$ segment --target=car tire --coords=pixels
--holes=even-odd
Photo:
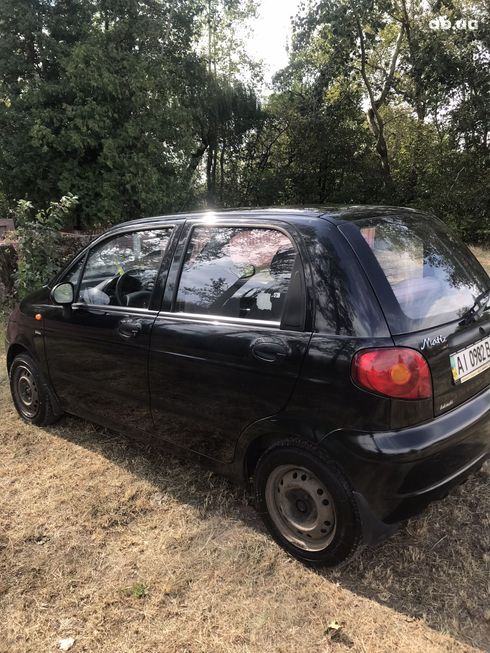
[[[33,425],[45,426],[58,421],[63,412],[58,408],[54,393],[35,361],[27,353],[17,355],[9,369],[9,376],[12,398],[17,411],[23,420]]]
[[[253,479],[256,508],[275,541],[294,557],[312,566],[334,566],[352,557],[362,542],[362,526],[358,507],[352,490],[345,476],[337,465],[318,447],[308,442],[294,439],[278,442],[264,452],[257,463]]]

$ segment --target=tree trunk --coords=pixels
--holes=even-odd
[[[223,141],[220,153],[220,205],[223,206],[224,200],[224,168],[225,152],[226,144],[224,140]]]
[[[191,180],[193,175],[195,171],[202,159],[208,147],[208,143],[202,142],[201,144],[191,156],[191,158],[187,167],[187,171],[186,176]]]
[[[389,162],[388,149],[384,133],[384,122],[380,114],[379,110],[387,101],[388,96],[392,86],[402,42],[405,32],[405,26],[402,24],[396,40],[389,68],[379,97],[375,98],[373,88],[367,73],[367,57],[364,34],[359,16],[356,10],[355,4],[353,1],[352,6],[356,21],[361,53],[361,65],[360,72],[368,94],[370,106],[367,112],[367,118],[369,126],[376,140],[375,145],[376,151],[380,159],[384,186],[385,190],[391,189],[392,184],[391,171]]]
[[[212,191],[214,202],[216,202],[216,170],[218,151],[217,153],[218,147],[216,143],[213,149],[213,155],[211,172],[212,186]]]
[[[214,143],[209,145],[207,155],[206,171],[207,187],[207,204],[209,208],[214,208],[216,199],[215,194],[215,173],[216,165],[215,161],[216,157],[216,147]]]
[[[403,24],[407,39],[410,62],[412,67],[411,74],[414,85],[414,95],[413,99],[418,122],[424,122],[426,115],[426,103],[423,80],[424,67],[420,63],[412,36],[410,17],[406,2],[406,0],[402,0]]]
[[[392,183],[391,170],[389,161],[387,144],[384,134],[384,122],[378,112],[370,108],[367,113],[368,121],[371,130],[376,140],[375,148],[380,160],[384,186],[387,188],[391,187]]]

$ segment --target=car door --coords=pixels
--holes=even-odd
[[[167,285],[163,308],[156,318],[152,331],[149,370],[152,415],[158,437],[223,462],[232,460],[236,442],[242,430],[255,421],[278,413],[285,407],[292,392],[311,336],[305,291],[304,253],[299,238],[287,224],[248,223],[220,218],[211,225],[202,220],[188,220],[177,251]]]
[[[44,314],[44,336],[50,379],[64,409],[69,412],[130,431],[149,430],[152,424],[150,415],[147,373],[148,353],[151,329],[161,297],[164,269],[161,265],[169,249],[175,224],[135,230],[125,230],[106,237],[96,243],[75,265],[62,280],[76,284],[76,300],[70,309],[52,305]]]

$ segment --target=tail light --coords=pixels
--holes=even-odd
[[[431,374],[426,359],[418,352],[409,348],[394,347],[363,350],[355,354],[352,363],[352,378],[357,385],[372,392],[394,398],[405,399],[424,399],[432,397],[432,387]]]

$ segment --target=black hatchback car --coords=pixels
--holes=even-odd
[[[490,434],[490,279],[472,254],[438,219],[407,209],[379,207],[237,210],[149,218],[117,225],[88,246],[47,286],[29,296],[11,315],[7,335],[7,360],[13,399],[23,419],[44,426],[68,412],[160,445],[166,443],[197,454],[211,462],[217,470],[253,489],[256,505],[275,540],[294,556],[313,564],[335,565],[352,554],[361,543],[373,542],[479,468],[488,454]]]

